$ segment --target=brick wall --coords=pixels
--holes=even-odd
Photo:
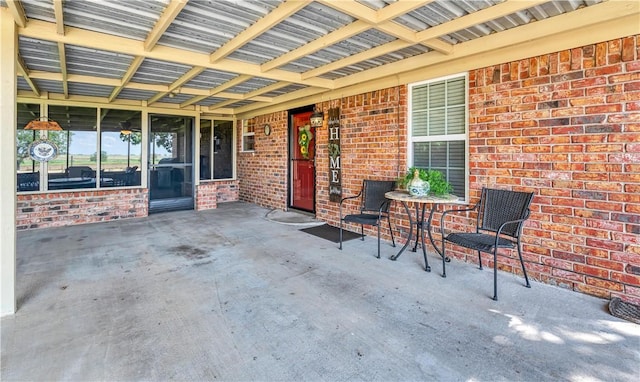
[[[619,296],[628,301],[640,303],[640,62],[639,58],[640,36],[620,39],[475,70],[469,73],[470,195],[472,203],[478,199],[482,186],[535,192],[531,216],[524,229],[523,247],[528,272],[536,280],[604,298]],[[331,107],[341,107],[341,150],[343,196],[358,193],[363,178],[394,179],[405,172],[407,154],[406,85],[325,102],[320,105],[325,112]],[[240,154],[242,170],[240,188],[244,199],[275,208],[286,206],[286,160],[275,160],[274,150],[263,147],[268,142],[286,151],[286,116],[279,113],[253,119],[258,124],[269,121],[281,131],[276,142],[257,138],[256,154]],[[338,225],[338,203],[328,202],[328,134],[326,127],[316,131],[317,217],[333,225]],[[394,206],[392,223],[402,236],[408,231],[408,223],[400,206]],[[512,252],[504,252],[508,257],[500,259],[499,266],[503,270],[520,274],[519,263]],[[477,254],[451,246],[447,253],[459,259],[477,263]],[[265,164],[267,181],[259,180]],[[437,213],[434,230],[439,231]],[[484,264],[493,265],[488,257]],[[383,228],[383,237],[390,239]],[[270,194],[271,199],[259,194]]]
[[[237,201],[239,200],[237,180],[227,180],[223,181],[202,181],[196,188],[196,203],[195,210],[205,210],[217,208],[218,204],[226,202]]]
[[[239,199],[259,205],[285,210],[287,206],[288,142],[287,112],[283,111],[265,116],[256,117],[248,121],[255,130],[255,150],[251,152],[242,152],[242,131],[238,128],[238,165],[237,170],[239,182]],[[263,127],[267,122],[271,127],[271,135],[265,136]],[[241,126],[240,120],[237,126]]]
[[[124,218],[141,217],[148,215],[148,193],[146,189],[128,189],[126,190],[108,190],[92,191],[86,190],[74,192],[59,192],[19,195],[17,197],[17,220],[16,224],[18,230],[64,226],[69,225],[101,222]]]
[[[524,251],[529,269],[535,279],[605,298],[622,295],[628,300],[640,302],[640,66],[638,54],[640,38],[636,36],[587,46],[481,69],[470,72],[470,150],[472,195],[478,197],[480,188],[484,185],[535,192],[532,215],[524,231]],[[503,269],[516,271],[515,262],[509,262]],[[459,253],[458,256],[472,261],[475,255]]]

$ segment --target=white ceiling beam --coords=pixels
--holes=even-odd
[[[389,20],[397,17],[408,11],[427,5],[435,0],[420,1],[410,0],[398,1],[381,9],[376,11],[362,4],[350,1],[317,0],[321,3],[334,9],[367,23],[372,27],[382,31],[401,40],[415,44],[421,44],[439,52],[445,54],[450,54],[453,50],[453,46],[443,41],[432,39],[419,39],[416,33],[408,28]]]
[[[286,82],[278,82],[273,84],[254,90],[254,91],[243,94],[243,99],[251,99],[260,95],[260,94],[264,94],[284,87],[289,85],[292,83]]]
[[[64,27],[64,23],[63,6],[62,0],[53,0],[54,12],[55,17],[56,29],[57,33],[61,35],[64,35],[65,31]]]
[[[295,60],[313,53],[317,51],[349,38],[355,35],[371,28],[369,24],[361,21],[357,21],[308,43],[300,47],[282,55],[277,58],[265,63],[261,65],[261,71],[266,72]]]
[[[193,97],[193,98],[180,104],[181,108],[191,105],[212,96],[216,95],[221,92],[244,82],[252,78],[252,76],[246,75],[241,75],[217,87],[210,90],[208,95],[200,96]]]
[[[65,98],[68,98],[69,94],[68,85],[68,78],[66,58],[66,53],[65,46],[62,42],[57,42],[59,58],[61,75],[62,75],[62,79],[63,93]]]
[[[121,80],[121,84],[114,88],[112,92],[108,98],[109,103],[113,102],[124,88],[125,88],[140,66],[144,60],[144,58],[140,56],[136,56],[132,62]]]
[[[16,64],[18,72],[28,84],[33,92],[39,98],[41,93],[38,87],[33,81],[29,74],[29,72],[24,63],[20,57],[17,57]]]
[[[529,8],[548,2],[548,0],[531,0],[527,1],[517,0],[507,0],[504,2],[481,10],[429,28],[416,34],[417,38],[421,41],[435,38],[452,33],[457,32],[463,29],[503,17],[514,13]]]
[[[276,69],[262,73],[259,65],[247,63],[235,60],[223,59],[215,63],[209,62],[209,55],[171,47],[159,45],[150,51],[144,51],[142,42],[98,32],[94,32],[67,26],[65,36],[55,34],[55,24],[38,20],[30,20],[28,26],[24,28],[18,28],[18,35],[49,41],[58,42],[100,50],[111,51],[131,55],[194,66],[201,66],[205,68],[255,76],[259,73],[260,77],[280,81],[298,83],[309,86],[323,87],[329,89],[333,88],[333,81],[319,78],[301,80],[300,74]]]
[[[23,8],[19,0],[7,0],[6,2],[15,22],[18,26],[22,28],[26,27],[27,23],[27,19]]]
[[[388,5],[382,8],[377,11],[377,21],[378,23],[391,20],[396,18],[404,14],[412,11],[416,9],[427,5],[436,0],[415,1],[417,0],[399,0],[394,3]]]
[[[401,40],[397,40],[379,46],[344,58],[305,72],[301,74],[303,79],[317,76],[367,60],[414,45],[413,43],[409,43]]]
[[[152,104],[175,90],[195,77],[201,73],[206,69],[202,67],[194,67],[178,79],[168,86],[166,91],[161,92],[155,95],[148,100],[148,104]]]
[[[279,6],[222,46],[210,55],[210,62],[214,63],[225,57],[271,28],[306,6],[308,2],[296,0],[289,0],[280,4]]]
[[[161,16],[152,29],[144,42],[144,50],[149,51],[153,49],[161,37],[184,7],[188,0],[171,0],[170,4],[166,8]]]

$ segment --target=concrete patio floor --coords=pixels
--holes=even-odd
[[[341,252],[334,243],[301,232],[296,224],[281,224],[265,218],[270,211],[248,203],[229,203],[205,212],[188,211],[158,214],[145,218],[18,233],[18,313],[1,319],[1,381],[73,380],[78,381],[190,380],[211,381],[640,381],[640,326],[611,316],[606,309],[607,301],[536,282],[527,290],[521,277],[499,273],[499,302],[492,301],[492,271],[454,260],[447,267],[447,278],[440,277],[441,266],[436,255],[431,255],[432,273],[423,272],[421,255],[407,251],[395,262],[387,259],[399,249],[383,243],[381,259],[375,259],[376,238],[347,241]]]

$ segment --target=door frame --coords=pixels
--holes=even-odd
[[[196,133],[200,131],[195,129],[199,119],[190,115],[186,115],[165,113],[148,113],[147,118],[148,122],[148,132],[146,140],[147,151],[147,188],[149,192],[148,197],[148,214],[161,212],[183,210],[192,210],[196,208],[196,163],[194,163],[196,156]],[[190,141],[186,143],[190,146],[191,156],[190,164],[175,164],[170,167],[190,169],[191,196],[169,198],[151,199],[151,185],[152,179],[151,172],[152,168],[158,165],[152,165],[152,152],[151,147],[153,116],[163,117],[191,119],[191,126]],[[185,182],[186,176],[186,170],[183,176],[183,183]]]
[[[288,164],[287,195],[287,208],[308,212],[315,214],[316,210],[317,180],[317,169],[314,161],[314,171],[313,175],[314,179],[313,184],[313,207],[311,211],[301,209],[293,206],[293,160],[294,152],[297,148],[297,144],[294,141],[294,135],[293,116],[300,113],[313,112],[314,110],[314,104],[306,106],[288,110],[288,117],[287,121],[288,129],[288,156],[287,160]],[[313,141],[314,149],[314,153],[317,154],[317,132],[314,131],[314,137]]]

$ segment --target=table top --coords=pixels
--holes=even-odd
[[[414,196],[410,195],[407,191],[391,191],[386,193],[385,192],[385,197],[392,200],[402,201],[406,202],[427,203],[444,204],[442,203],[457,204],[465,204],[458,196],[449,194],[440,196],[431,195],[423,196]]]

